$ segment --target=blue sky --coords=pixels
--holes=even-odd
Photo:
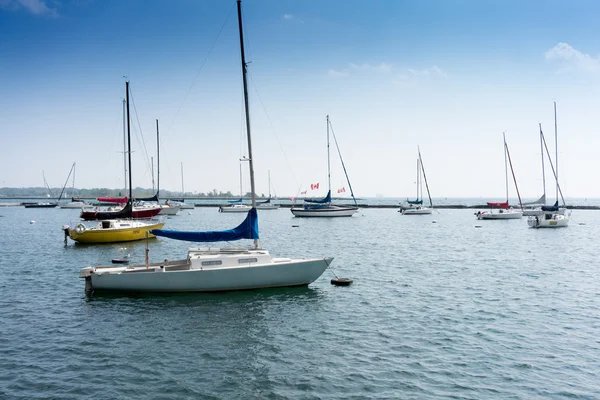
[[[600,166],[597,155],[600,100],[600,42],[597,26],[600,4],[594,1],[556,1],[534,2],[504,1],[285,1],[245,0],[242,5],[250,78],[250,98],[258,193],[267,193],[267,173],[270,169],[276,194],[294,196],[300,186],[326,182],[325,115],[330,115],[356,195],[412,196],[415,190],[415,157],[419,144],[434,197],[503,197],[505,189],[502,135],[505,131],[522,196],[535,198],[542,193],[538,125],[541,121],[553,153],[553,100],[558,104],[559,172],[564,194],[571,197],[600,197],[600,186],[590,184]],[[241,80],[235,1],[74,1],[0,0],[0,137],[4,154],[0,159],[0,186],[42,186],[42,169],[53,187],[63,184],[72,162],[77,162],[77,187],[122,187],[122,105],[125,76],[130,80],[136,112],[133,116],[134,186],[151,187],[149,156],[155,156],[155,118],[161,122],[161,187],[173,190],[181,188],[180,165],[184,163],[186,191],[229,190],[239,192],[238,159],[244,154]],[[337,156],[332,154],[332,190],[346,186]]]

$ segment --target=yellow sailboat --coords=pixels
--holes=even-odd
[[[81,222],[73,228],[65,227],[65,236],[69,236],[73,240],[82,243],[109,243],[133,241],[155,237],[147,231],[154,229],[160,229],[164,226],[164,222],[153,221],[125,220],[103,220],[93,227],[87,227]]]
[[[63,230],[65,234],[65,244],[66,246],[68,237],[75,241],[82,243],[106,243],[125,242],[145,239],[155,236],[147,232],[153,229],[160,229],[164,226],[164,222],[156,220],[136,220],[132,219],[133,198],[132,189],[131,154],[130,127],[129,96],[129,83],[127,80],[126,85],[126,110],[127,128],[129,175],[129,193],[128,202],[125,208],[124,219],[106,219],[99,221],[97,225],[92,227],[88,227],[82,223],[78,223],[75,227],[64,226]],[[157,131],[158,129],[158,119],[157,121]]]

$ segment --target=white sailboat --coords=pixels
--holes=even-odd
[[[268,182],[269,186],[268,191],[268,199],[262,201],[257,204],[257,209],[260,210],[275,210],[280,208],[280,205],[271,202],[271,178],[270,169],[268,172]]]
[[[556,203],[552,206],[541,206],[541,213],[528,218],[528,226],[535,228],[552,228],[567,227],[570,219],[570,213],[566,211],[566,207],[560,208],[558,199],[560,194],[564,206],[565,203],[559,184],[558,177],[558,161],[557,138],[557,126],[556,103],[554,102],[555,135],[555,156],[556,170],[554,167],[548,151],[540,123],[540,136],[549,159],[553,174],[555,178],[556,190]]]
[[[508,166],[510,163],[510,168],[512,173],[513,179],[520,203],[521,205],[521,200],[508,149],[504,133],[503,135],[504,143],[505,173],[506,202],[487,202],[487,204],[490,208],[490,210],[483,211],[479,211],[475,214],[479,220],[495,220],[518,219],[522,218],[523,214],[522,208],[517,210],[509,207],[508,198]]]
[[[223,291],[307,285],[319,278],[331,263],[334,258],[275,258],[259,246],[258,223],[258,214],[256,210],[256,199],[249,113],[246,69],[241,12],[241,0],[237,0],[241,58],[249,158],[252,201],[252,207],[243,223],[231,230],[207,232],[189,232],[162,230],[153,230],[151,234],[182,240],[201,242],[215,242],[245,239],[253,239],[253,245],[250,249],[232,248],[193,248],[189,250],[186,258],[181,260],[150,263],[147,256],[145,264],[125,267],[99,266],[84,267],[80,272],[80,277],[85,279],[86,291],[103,290],[161,292],[186,292]]]
[[[428,215],[432,214],[433,209],[432,202],[423,165],[420,150],[418,147],[417,172],[417,178],[416,182],[417,190],[417,195],[416,200],[412,201],[407,199],[408,206],[402,208],[398,211],[405,215]],[[423,205],[423,178],[424,178],[429,200],[430,206],[425,208]]]
[[[89,203],[75,198],[75,171],[76,163],[73,163],[72,170],[72,174],[73,176],[72,181],[71,198],[71,202],[67,203],[59,203],[59,207],[62,209],[80,209],[84,207],[89,207],[92,205]],[[68,176],[67,180],[70,178]]]
[[[292,214],[297,217],[350,217],[358,211],[357,204],[347,174],[346,175],[347,180],[355,206],[333,205],[331,197],[331,177],[330,154],[330,128],[331,124],[329,119],[329,115],[327,115],[327,138],[328,182],[328,194],[322,199],[304,199],[304,203],[302,207],[292,207],[291,210]],[[333,134],[337,149],[341,160],[341,154],[335,138],[335,134]],[[345,173],[346,170],[342,159],[341,162]]]
[[[239,171],[240,185],[240,198],[236,200],[232,200],[228,201],[229,205],[223,206],[219,206],[218,211],[222,213],[248,213],[252,207],[243,203],[243,195],[242,172],[242,168],[241,161],[246,161],[249,159],[245,158],[240,159]]]
[[[181,161],[181,176],[182,194],[182,198],[178,199],[170,199],[171,204],[178,205],[179,205],[180,209],[194,209],[195,205],[191,203],[185,203],[184,198],[185,194],[184,185],[183,164]]]

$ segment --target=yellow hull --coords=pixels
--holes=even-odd
[[[142,228],[138,227],[132,228],[106,229],[88,229],[81,233],[77,233],[74,229],[69,229],[69,235],[72,240],[82,243],[110,243],[134,241],[146,239],[146,231],[154,229],[161,229],[165,223],[156,223],[158,224],[149,225]],[[153,234],[148,234],[149,239],[155,237]]]

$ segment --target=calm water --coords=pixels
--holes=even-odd
[[[76,220],[78,210],[10,208],[0,210],[0,398],[142,398],[323,398],[494,399],[600,398],[600,286],[598,262],[600,211],[575,211],[570,228],[559,230],[529,230],[525,221],[476,221],[471,210],[445,210],[431,216],[403,216],[391,209],[369,209],[350,219],[293,219],[288,209],[259,212],[262,244],[277,256],[335,256],[334,273],[355,279],[352,287],[331,287],[329,270],[310,287],[217,294],[84,296],[84,282],[77,277],[80,267],[96,263],[109,263],[111,258],[128,253],[135,261],[143,262],[145,243],[96,246],[63,245],[62,225]],[[219,213],[213,208],[201,208],[168,219],[166,227],[177,229],[222,229],[234,227],[245,216]],[[185,257],[186,243],[158,239],[151,242],[152,259]]]

